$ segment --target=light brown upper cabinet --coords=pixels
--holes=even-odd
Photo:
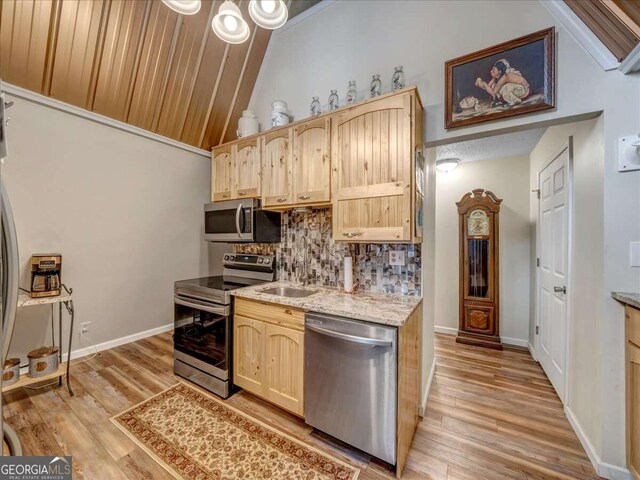
[[[236,166],[235,171],[237,198],[258,198],[261,194],[261,171],[260,150],[258,144],[258,139],[254,137],[246,140],[240,141],[234,146],[234,157]]]
[[[259,197],[261,192],[261,172],[260,151],[258,147],[258,140],[254,137],[214,149],[212,155],[212,201],[224,201],[228,200]]]
[[[263,198],[263,206],[266,208],[279,208],[293,204],[293,194],[291,186],[292,143],[291,139],[292,129],[288,128],[284,128],[268,133],[260,138],[263,170],[262,192]]]
[[[327,205],[331,202],[330,177],[331,173],[330,144],[330,117],[323,117],[300,123],[293,128],[294,153],[293,157],[292,176],[293,202],[297,204],[316,205]]]
[[[212,191],[211,198],[213,202],[217,201],[230,200],[235,197],[235,187],[234,180],[235,174],[234,170],[233,149],[233,145],[227,145],[213,150],[212,154],[212,166],[211,170],[212,180]]]
[[[417,224],[421,222],[416,207],[419,196],[417,192],[416,157],[422,155],[422,121],[416,122],[416,111],[422,112],[416,89],[386,96],[339,112],[331,117],[331,133],[333,217],[333,236],[335,241],[362,242],[378,242],[382,241],[407,243],[419,241]]]

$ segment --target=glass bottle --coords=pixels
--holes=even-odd
[[[406,82],[405,77],[402,66],[397,66],[394,73],[392,77],[392,90],[394,92],[403,88],[406,86]]]
[[[370,85],[370,94],[371,98],[376,97],[381,95],[382,87],[382,83],[380,79],[380,75],[376,74],[375,76],[374,74]]]
[[[353,81],[349,81],[349,85],[348,90],[346,97],[346,101],[347,105],[352,105],[356,103],[357,101],[357,97],[356,80],[351,80]]]
[[[330,111],[335,110],[339,108],[339,96],[338,98],[337,90],[331,90],[331,93],[328,100],[329,110]]]
[[[319,97],[315,96],[314,96],[312,100],[310,108],[311,116],[316,116],[321,114],[321,106],[319,101]]]

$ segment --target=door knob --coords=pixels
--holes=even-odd
[[[558,287],[559,286],[554,286],[554,292],[557,293],[561,293],[566,294],[567,292],[566,286]]]

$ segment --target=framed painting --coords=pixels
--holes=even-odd
[[[542,110],[555,108],[555,28],[553,27],[448,61],[445,68],[445,128],[449,129]]]

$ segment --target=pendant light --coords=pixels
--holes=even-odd
[[[284,0],[250,0],[249,5],[249,13],[253,21],[259,26],[266,29],[276,29],[284,25],[288,18],[288,10]]]
[[[193,15],[199,12],[201,5],[201,0],[162,0],[164,4],[173,10],[180,14],[187,15]]]
[[[244,42],[250,37],[250,30],[247,23],[243,18],[239,9],[232,1],[226,0],[220,7],[218,13],[214,18],[212,22],[212,29],[217,36],[224,41],[231,44],[239,44]]]
[[[458,165],[460,160],[457,158],[448,158],[444,159],[436,161],[436,167],[439,171],[447,173],[455,169]]]

